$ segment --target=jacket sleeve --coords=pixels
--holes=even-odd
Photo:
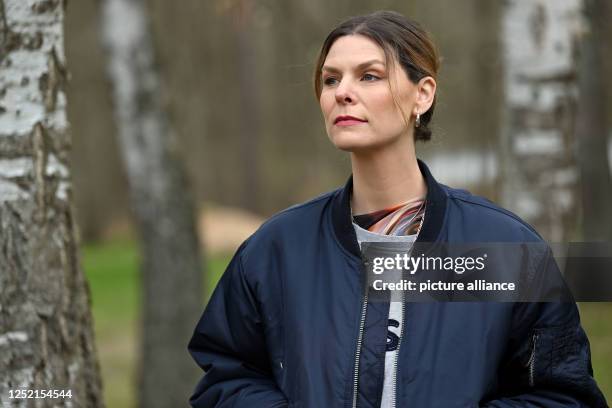
[[[533,302],[515,303],[512,331],[506,356],[499,373],[499,394],[480,406],[490,408],[531,407],[590,407],[599,408],[608,406],[593,377],[589,341],[581,325],[577,306],[566,287],[568,295],[562,296],[563,301],[551,302]],[[558,281],[565,285],[549,247],[538,264],[535,284],[550,291],[559,291]]]
[[[234,256],[219,282],[204,312],[197,325],[188,346],[189,352],[197,363],[205,372],[190,399],[191,407],[287,407],[289,402],[273,380],[263,332],[262,322],[257,305],[257,300],[245,278],[240,255],[245,245],[244,243]]]

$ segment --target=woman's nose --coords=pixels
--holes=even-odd
[[[349,80],[343,79],[340,83],[336,89],[335,97],[338,103],[351,103],[355,101],[355,97],[353,88]]]

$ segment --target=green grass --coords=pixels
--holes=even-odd
[[[591,347],[593,369],[595,378],[597,382],[609,403],[612,403],[612,303],[602,303],[579,303],[579,308],[583,327],[588,335]]]
[[[139,327],[138,314],[140,303],[139,265],[140,261],[135,242],[128,240],[119,240],[101,244],[85,246],[82,250],[84,271],[88,279],[91,291],[95,335],[102,372],[106,406],[114,408],[136,407],[136,337]],[[212,290],[230,260],[230,256],[216,256],[208,259],[209,281],[206,286]]]
[[[113,331],[114,327],[132,323],[136,320],[138,307],[140,300],[140,291],[138,269],[140,261],[134,241],[113,241],[105,244],[83,247],[83,265],[92,293],[92,305],[96,326],[104,332]]]
[[[135,371],[136,357],[136,334],[138,327],[138,314],[140,298],[139,281],[139,259],[135,242],[128,240],[119,240],[101,244],[84,246],[83,251],[83,265],[92,293],[92,309],[95,325],[96,341],[103,375],[105,400],[108,407],[117,408],[136,407]],[[612,395],[612,303],[582,303],[579,305],[583,325],[591,343],[592,359],[595,377],[600,387],[609,400]],[[230,255],[210,257],[208,261],[210,276],[207,286],[211,291],[230,260]]]
[[[97,346],[102,371],[105,401],[108,407],[135,407],[135,360],[137,317],[140,294],[138,280],[138,269],[139,259],[134,241],[116,241],[83,248],[83,266],[90,285],[92,301],[92,309]]]

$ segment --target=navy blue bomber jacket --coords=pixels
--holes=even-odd
[[[322,407],[379,407],[382,392],[388,304],[364,302],[363,280],[364,264],[351,221],[350,198],[352,183],[350,178],[346,186],[299,205],[291,207],[272,217],[240,246],[219,282],[196,328],[188,347],[192,356],[205,373],[190,399],[192,407],[292,407],[317,408]],[[405,303],[404,330],[396,377],[396,407],[607,407],[606,401],[593,379],[588,340],[580,324],[575,302],[417,302]],[[417,242],[541,242],[542,238],[527,224],[511,213],[480,197],[437,183],[424,163],[418,160],[428,188],[425,219]],[[557,267],[554,262],[540,260],[528,263],[536,268]]]

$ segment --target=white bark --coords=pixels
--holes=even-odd
[[[503,51],[504,85],[505,96],[501,136],[502,200],[504,205],[534,225],[545,239],[558,242],[570,239],[574,233],[577,207],[576,192],[578,177],[575,155],[575,142],[574,133],[577,97],[577,48],[581,34],[586,24],[582,15],[582,0],[509,0],[504,2],[501,37]]]
[[[0,400],[3,406],[69,407],[74,406],[102,407],[101,387],[94,343],[87,284],[80,267],[77,236],[72,203],[70,172],[68,159],[70,140],[66,118],[66,101],[64,86],[67,79],[63,45],[63,16],[65,4],[61,1],[23,0],[0,0],[0,298]],[[37,390],[71,390],[73,398],[26,400],[9,400],[9,390],[21,389]]]
[[[140,405],[147,408],[184,406],[197,381],[198,370],[188,354],[186,346],[201,310],[202,298],[202,269],[193,208],[182,167],[178,155],[176,142],[161,104],[159,79],[154,64],[154,56],[145,7],[143,0],[102,0],[101,24],[104,42],[108,55],[109,73],[113,86],[120,147],[127,172],[132,206],[142,244],[143,308],[139,387]]]

